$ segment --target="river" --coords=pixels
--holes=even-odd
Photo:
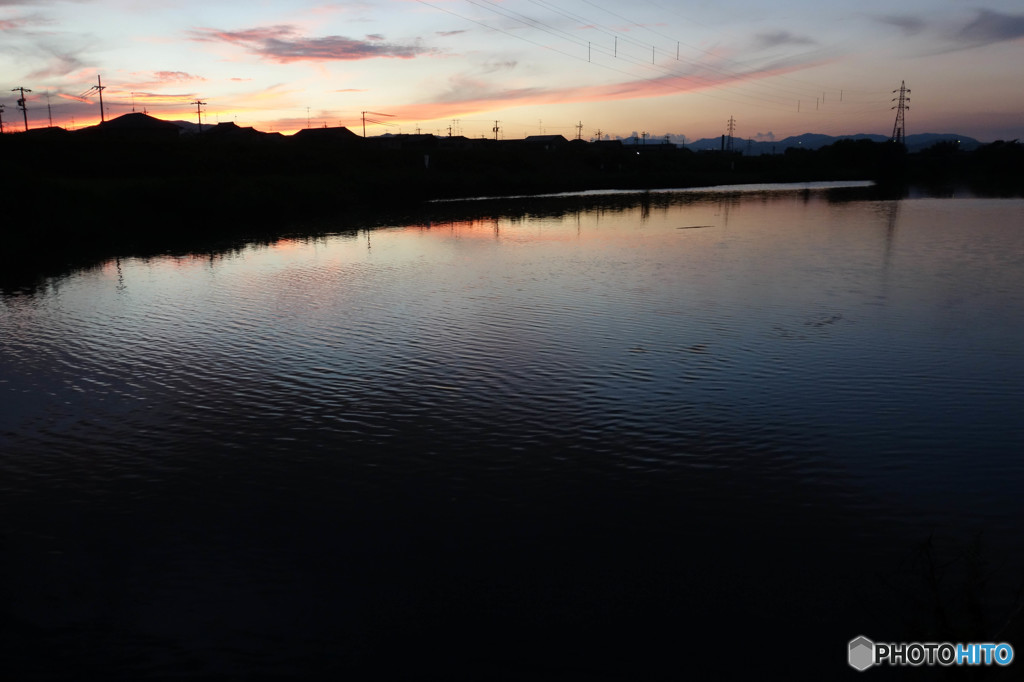
[[[494,211],[488,201],[464,205],[465,218],[428,217],[368,230],[338,229],[208,253],[115,259],[0,296],[0,544],[9,659],[21,678],[71,673],[126,677],[385,674],[512,679],[646,679],[663,674],[776,671],[790,679],[844,676],[846,642],[861,634],[879,641],[993,641],[1012,610],[1024,558],[1024,199],[959,198],[878,199],[862,188],[772,187],[658,193],[563,210]]]

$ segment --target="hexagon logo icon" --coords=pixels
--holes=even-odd
[[[874,642],[863,636],[860,636],[850,641],[848,647],[848,659],[849,665],[859,671],[863,671],[870,667],[874,664]]]

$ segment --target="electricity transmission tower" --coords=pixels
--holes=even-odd
[[[909,95],[911,90],[905,87],[905,81],[901,81],[901,86],[898,90],[894,90],[893,93],[900,93],[891,101],[899,103],[890,108],[897,110],[896,118],[892,135],[892,141],[903,144],[905,137],[905,110],[909,108]]]
[[[735,131],[736,120],[731,116],[727,124],[727,151],[733,151],[733,138]]]
[[[19,91],[21,96],[17,101],[17,106],[22,110],[24,122],[25,131],[28,131],[27,114],[27,110],[25,94],[27,92],[32,92],[31,90],[23,87],[12,88],[12,92]]]

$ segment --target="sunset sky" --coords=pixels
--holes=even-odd
[[[362,134],[362,116],[391,125],[367,124],[367,135],[418,132],[493,137],[513,139],[535,134],[627,137],[644,131],[655,140],[670,135],[689,140],[723,135],[732,116],[737,138],[769,140],[807,132],[831,134],[892,133],[892,93],[904,80],[912,92],[906,133],[957,133],[985,140],[1024,138],[1024,7],[1019,0],[868,0],[836,2],[817,0],[377,0],[332,3],[309,0],[0,0],[0,100],[5,132],[24,128],[14,88],[27,87],[29,127],[81,127],[99,122],[99,100],[89,90],[101,75],[108,118],[143,109],[158,118],[196,120],[196,99],[204,101],[204,122],[226,122],[289,133],[308,126],[346,126]]]

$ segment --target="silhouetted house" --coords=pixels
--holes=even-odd
[[[546,151],[561,149],[567,146],[569,142],[563,135],[538,135],[526,137],[523,141],[524,146],[542,149]]]
[[[592,147],[590,148],[605,150],[611,150],[615,151],[622,150],[624,146],[622,141],[618,139],[607,139],[605,140],[596,140],[588,144]]]
[[[438,138],[432,134],[387,134],[366,139],[366,143],[380,149],[385,149],[424,150],[435,149],[438,145]]]
[[[212,138],[235,141],[256,141],[269,135],[256,130],[252,127],[241,127],[233,122],[223,122],[215,124],[215,126],[204,129],[202,134],[204,138]]]
[[[106,138],[122,140],[157,141],[174,140],[179,137],[181,130],[176,124],[151,117],[142,113],[129,113],[98,125],[83,129],[77,133],[87,135],[101,135]]]
[[[326,143],[334,145],[341,144],[353,145],[363,143],[362,138],[352,131],[345,127],[332,127],[328,128],[311,128],[301,129],[290,137],[294,140],[306,143]]]
[[[459,136],[450,136],[438,138],[438,146],[443,149],[471,149],[475,147],[474,141],[461,135]]]
[[[12,133],[31,139],[60,140],[66,137],[72,133],[63,128],[55,126],[40,128],[33,128],[26,131],[20,131],[16,129]],[[5,130],[5,134],[8,134],[10,131]]]

